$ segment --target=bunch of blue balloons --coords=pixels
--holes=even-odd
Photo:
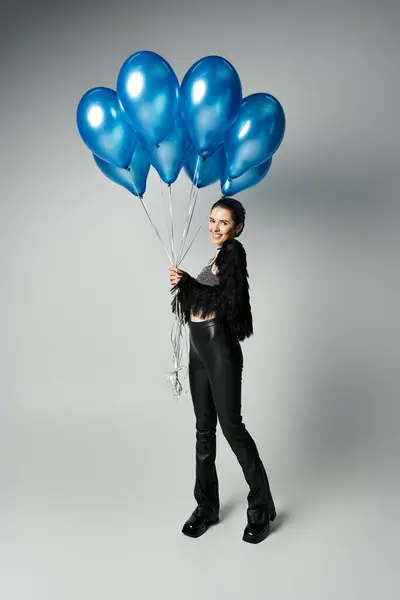
[[[219,180],[223,196],[231,196],[260,182],[269,171],[273,155],[281,144],[285,129],[285,115],[279,100],[267,93],[256,93],[243,98],[240,78],[232,63],[219,56],[207,56],[194,63],[185,75],[180,86],[173,69],[165,59],[154,52],[142,50],[131,55],[123,64],[118,74],[116,90],[99,86],[87,91],[80,100],[77,110],[77,124],[81,137],[93,154],[96,164],[107,177],[126,188],[133,194],[140,197],[144,196],[150,164],[156,169],[161,179],[169,186],[176,180],[182,167],[197,188],[205,187]]]

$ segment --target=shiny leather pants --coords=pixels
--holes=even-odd
[[[194,492],[194,497],[203,514],[219,513],[219,488],[215,463],[216,455],[216,434],[217,416],[223,434],[236,456],[250,489],[247,497],[249,513],[267,510],[272,500],[268,478],[254,441],[242,420],[241,411],[241,393],[243,358],[240,342],[233,336],[225,325],[215,319],[189,322],[190,340],[189,365],[189,382],[196,420],[196,474]]]

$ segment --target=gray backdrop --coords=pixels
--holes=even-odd
[[[25,0],[2,7],[1,65],[2,177],[1,211],[2,350],[1,373],[1,586],[6,600],[150,599],[169,598],[217,600],[253,596],[283,599],[396,598],[400,588],[395,576],[395,555],[398,551],[399,455],[399,305],[398,102],[399,4],[393,1],[221,1],[41,2]],[[256,442],[268,473],[278,513],[269,538],[256,547],[242,542],[248,488],[239,465],[218,427],[218,466],[222,521],[196,541],[181,535],[181,527],[193,509],[195,423],[190,395],[174,400],[163,375],[172,368],[169,264],[138,200],[102,176],[77,133],[75,108],[86,89],[101,85],[115,88],[119,67],[130,54],[142,48],[158,52],[171,63],[180,79],[193,62],[210,53],[224,56],[237,67],[245,95],[263,90],[279,98],[287,115],[287,133],[267,177],[260,185],[238,195],[248,211],[247,225],[241,238],[248,256],[255,335],[244,342],[243,419]],[[207,216],[221,189],[215,185],[200,192],[192,233],[203,223],[203,229],[182,267],[195,275],[215,251],[207,232]],[[166,214],[158,177],[151,171],[146,198],[155,221],[163,228]],[[183,172],[172,190],[176,222],[186,214],[190,183]]]

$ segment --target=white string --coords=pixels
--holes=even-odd
[[[170,224],[171,230],[170,234],[171,244],[171,251],[172,257],[174,261],[174,265],[177,266],[176,263],[175,253],[174,248],[174,234],[173,221],[172,200],[172,188],[171,184],[168,185],[169,194],[169,198],[170,220]]]
[[[173,265],[173,261],[161,237],[157,228],[153,222],[150,215],[147,207],[143,197],[144,196],[140,195],[135,184],[132,175],[131,177],[132,183],[137,194],[145,211],[150,222],[154,230],[162,245],[170,263]]]
[[[183,250],[184,245],[186,241],[189,230],[191,220],[195,206],[198,194],[197,182],[198,178],[198,172],[200,157],[198,154],[197,158],[195,171],[191,188],[189,199],[189,209],[184,230],[178,255],[178,259],[177,264],[179,265],[182,261],[180,257]]]
[[[178,398],[186,394],[188,389],[184,390],[179,378],[179,375],[182,370],[186,370],[186,377],[188,374],[188,365],[181,364],[182,358],[181,338],[184,338],[188,360],[189,362],[189,335],[182,316],[179,312],[178,306],[176,304],[175,320],[171,330],[171,341],[173,349],[174,361],[174,370],[165,374],[165,376],[171,387],[174,396]],[[196,234],[182,257],[180,256],[183,251],[189,231],[199,191],[197,187],[199,161],[200,157],[198,155],[196,165],[195,172],[189,196],[189,209],[179,251],[176,266],[182,262],[197,236],[202,226],[200,226]]]
[[[195,172],[189,196],[189,209],[183,234],[177,258],[175,255],[173,218],[171,186],[169,184],[169,207],[170,229],[169,233],[170,243],[170,255],[156,226],[151,218],[149,211],[142,195],[139,194],[132,176],[131,178],[134,188],[139,198],[149,220],[157,236],[161,243],[170,263],[174,266],[178,266],[183,260],[190,249],[202,227],[201,225],[181,258],[180,256],[184,249],[190,228],[199,191],[197,187],[198,171],[200,156],[197,159]],[[183,349],[181,345],[182,338],[184,339],[187,355],[188,357],[190,348],[188,332],[182,317],[177,310],[172,326],[170,334],[173,353],[173,363],[174,367],[173,371],[165,373],[165,377],[170,384],[174,397],[177,399],[187,394],[189,390],[188,387],[184,389],[179,377],[182,371],[185,371],[185,378],[188,374],[188,365],[182,364]],[[161,183],[161,194],[164,202],[163,188]]]

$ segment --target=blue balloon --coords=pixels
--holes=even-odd
[[[232,196],[240,192],[257,184],[265,177],[269,170],[272,162],[272,156],[267,161],[249,169],[240,176],[234,179],[230,179],[225,175],[221,177],[221,190],[224,196]]]
[[[185,127],[182,117],[178,114],[172,129],[166,137],[158,144],[149,144],[144,136],[138,134],[142,148],[163,181],[169,185],[173,183],[177,178],[187,157],[188,152],[192,146],[191,142]]]
[[[124,168],[128,166],[137,142],[137,135],[124,117],[118,102],[117,94],[114,90],[102,87],[97,87],[86,92],[82,97],[78,105],[76,118],[79,132],[84,142],[92,152],[104,160],[120,168]]]
[[[175,73],[167,61],[156,53],[142,50],[131,55],[123,64],[119,72],[117,83],[117,93],[121,104],[135,130],[146,136],[148,143],[160,143],[171,129],[178,113],[179,91],[179,83]]]
[[[135,195],[143,196],[146,190],[146,186],[147,178],[150,168],[150,162],[148,158],[139,143],[134,152],[129,166],[130,174],[136,193]]]
[[[143,196],[145,192],[147,176],[150,168],[150,163],[139,145],[137,145],[133,155],[128,169],[119,168],[103,160],[94,154],[93,155],[95,161],[102,173],[107,177],[114,182],[124,187],[134,195],[137,196]]]
[[[201,59],[192,66],[185,75],[181,84],[180,101],[180,110],[185,122],[192,141],[200,156],[205,157],[214,153],[223,140],[224,133],[229,129],[239,110],[242,98],[242,89],[239,76],[234,67],[224,58],[217,56],[209,56]]]
[[[187,161],[184,165],[184,169],[190,180],[194,183],[196,167],[197,164],[196,185],[197,188],[202,188],[212,184],[219,180],[224,160],[224,155],[222,146],[221,144],[213,154],[205,158],[201,157],[193,147],[189,153]]]
[[[250,168],[259,165],[267,160],[276,152],[283,138],[285,129],[285,116],[282,106],[276,98],[266,93],[256,93],[244,98],[238,115],[231,128],[224,136],[224,147],[227,163],[227,173],[229,178],[238,178]]]

